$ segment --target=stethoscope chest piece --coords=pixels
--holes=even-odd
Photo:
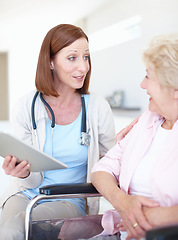
[[[81,136],[79,140],[79,144],[87,146],[91,145],[90,144],[90,142],[91,138],[89,134],[85,132],[81,132]]]

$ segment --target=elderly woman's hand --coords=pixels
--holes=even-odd
[[[30,164],[25,160],[24,160],[19,163],[18,164],[18,159],[15,157],[9,156],[9,155],[5,157],[4,162],[2,166],[2,167],[7,175],[12,175],[10,176],[21,178],[25,178],[29,176],[30,174],[29,167],[30,169]]]
[[[141,196],[140,196],[123,195],[122,200],[119,204],[119,209],[117,209],[121,215],[122,221],[118,226],[119,226],[120,230],[125,231],[127,231],[128,235],[127,240],[134,238],[134,239],[138,239],[145,236],[145,231],[149,230],[153,227],[152,226],[147,220],[144,214],[143,209],[144,206],[151,207],[157,207],[160,205],[145,197]]]

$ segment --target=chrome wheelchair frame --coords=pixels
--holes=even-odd
[[[35,205],[41,201],[41,200],[48,199],[55,199],[74,198],[78,198],[95,197],[99,197],[101,196],[91,183],[86,183],[82,184],[62,184],[46,186],[40,189],[40,195],[38,195],[30,201],[28,205],[26,210],[25,223],[25,240],[30,240],[30,234],[32,226],[32,211]],[[146,240],[178,240],[178,223],[174,225],[173,225],[158,227],[146,232]]]

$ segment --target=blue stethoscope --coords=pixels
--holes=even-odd
[[[87,134],[86,123],[86,112],[84,96],[82,95],[81,94],[82,106],[82,112],[81,129],[81,135],[79,141],[80,144],[83,145],[88,146],[90,145],[90,141],[91,137],[90,136],[88,132]],[[36,130],[37,126],[36,127],[34,108],[35,110],[35,102],[38,95],[39,94],[40,94],[40,98],[43,103],[48,109],[50,112],[52,118],[51,129],[52,127],[52,132],[54,131],[55,123],[55,118],[54,113],[51,107],[50,106],[44,99],[41,92],[36,91],[36,92],[33,98],[31,108],[31,117],[32,121],[33,129]]]

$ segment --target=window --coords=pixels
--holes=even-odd
[[[141,36],[141,29],[140,25],[141,21],[141,17],[140,16],[136,16],[131,18],[130,18],[112,25],[89,35],[89,39],[90,51],[93,52],[108,48],[114,46]]]

